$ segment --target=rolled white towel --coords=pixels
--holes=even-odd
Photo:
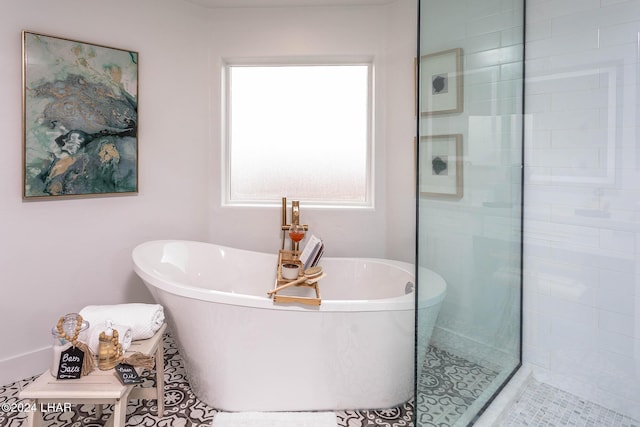
[[[107,320],[111,320],[115,325],[128,325],[131,329],[131,339],[134,340],[146,339],[152,337],[162,325],[165,319],[163,306],[158,304],[132,303],[127,304],[105,305],[91,305],[83,308],[80,313],[85,320],[89,321],[92,328],[96,325],[103,328]]]
[[[101,324],[91,324],[90,328],[86,332],[87,339],[85,342],[93,352],[97,355],[99,350],[99,339],[100,333],[106,330],[107,328],[106,322]],[[111,328],[118,331],[118,339],[123,348],[123,351],[127,351],[131,345],[132,339],[132,331],[129,326],[123,325],[112,324]]]

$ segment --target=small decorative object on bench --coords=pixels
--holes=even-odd
[[[114,368],[123,356],[123,348],[119,341],[119,334],[117,330],[112,328],[112,322],[108,320],[106,323],[106,329],[100,333],[99,338],[98,367],[102,370],[108,370]]]
[[[100,335],[106,329],[105,321],[100,323],[92,324],[84,335],[86,335],[86,343],[94,354],[98,355],[99,351]],[[118,332],[118,343],[122,345],[122,349],[125,353],[132,344],[132,332],[131,327],[124,325],[120,325],[112,322],[111,327],[113,330]]]
[[[52,334],[55,338],[55,342],[53,348],[53,360],[51,372],[57,379],[77,379],[84,375],[88,375],[94,368],[94,357],[91,351],[84,342],[79,340],[80,334],[89,327],[89,323],[84,320],[80,314],[76,313],[70,313],[60,317],[56,326],[52,330]]]
[[[88,333],[91,346],[97,348],[99,369],[108,370],[113,369],[117,363],[126,363],[138,367],[153,367],[153,356],[136,352],[126,352],[132,346],[134,341],[147,339],[155,335],[164,324],[165,319],[163,306],[159,304],[133,303],[105,305],[91,305],[83,308],[79,313],[93,324]]]
[[[160,418],[164,415],[164,403],[163,399],[164,381],[163,350],[162,336],[166,328],[166,324],[162,324],[155,334],[148,339],[132,341],[130,352],[126,353],[120,364],[127,363],[130,357],[153,355],[151,369],[155,363],[155,379],[156,385],[152,387],[143,387],[144,384],[135,384],[130,381],[124,382],[112,371],[95,370],[88,375],[72,381],[60,381],[48,370],[26,386],[19,394],[19,399],[28,399],[38,408],[49,403],[90,404],[96,404],[96,417],[102,417],[102,405],[112,405],[112,414],[108,425],[115,427],[125,427],[127,401],[138,399],[152,399],[157,401],[157,413]],[[26,425],[30,427],[44,425],[42,411],[37,410],[29,412]],[[141,373],[141,367],[135,370]]]
[[[145,381],[139,376],[137,372],[133,366],[128,364],[121,363],[115,366],[115,370],[120,380],[123,385],[139,384]]]

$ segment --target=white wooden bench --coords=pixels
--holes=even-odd
[[[40,408],[47,408],[49,404],[62,404],[66,409],[67,404],[97,404],[96,412],[99,417],[102,412],[102,405],[110,404],[114,405],[113,415],[104,426],[124,427],[126,419],[126,409],[128,400],[139,399],[146,399],[157,400],[158,416],[162,417],[164,413],[163,391],[164,387],[163,334],[166,329],[166,322],[150,339],[133,341],[125,356],[135,352],[139,352],[155,356],[156,387],[142,387],[138,385],[123,385],[118,378],[114,369],[103,371],[97,368],[89,374],[78,379],[58,380],[47,370],[34,381],[26,386],[19,394],[20,399],[28,399],[35,404],[34,410],[29,412],[27,426],[41,426],[43,412]]]

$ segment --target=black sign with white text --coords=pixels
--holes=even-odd
[[[84,356],[84,352],[78,348],[73,346],[61,352],[57,375],[57,379],[77,379],[81,377]]]
[[[142,383],[143,379],[138,376],[138,374],[132,365],[121,363],[115,366],[115,370],[121,382],[125,385]]]

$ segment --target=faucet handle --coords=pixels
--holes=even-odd
[[[299,201],[292,201],[292,224],[299,224],[300,210]]]

